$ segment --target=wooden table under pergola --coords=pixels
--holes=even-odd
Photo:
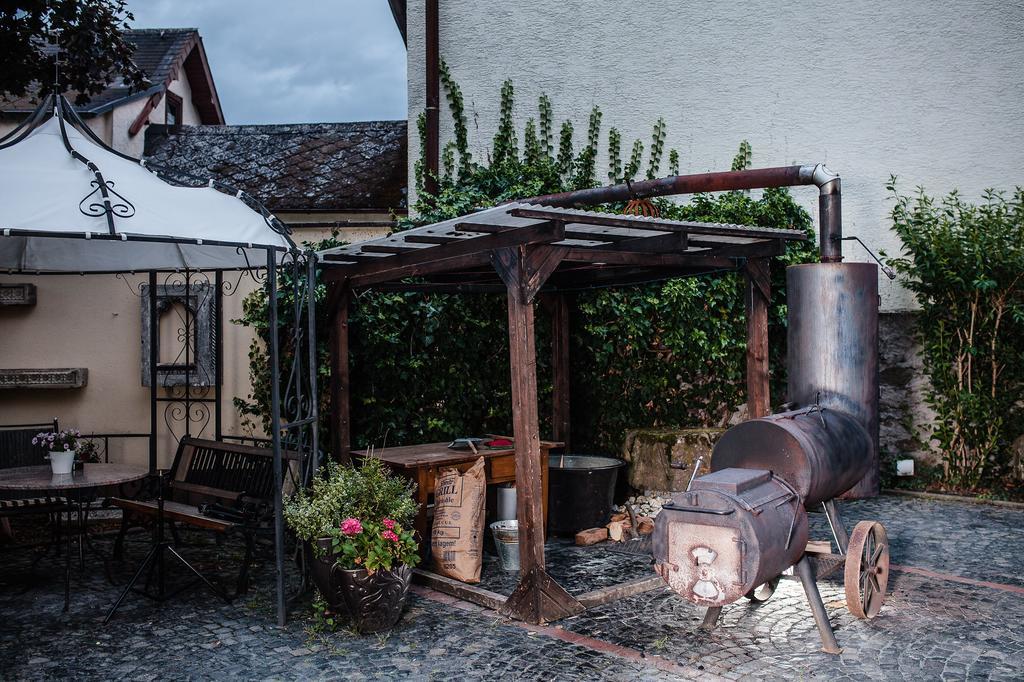
[[[449,293],[506,292],[508,309],[512,407],[521,567],[519,584],[500,609],[504,614],[533,623],[547,622],[579,613],[585,607],[623,596],[626,591],[612,589],[579,600],[568,593],[545,572],[534,318],[534,305],[540,295],[551,306],[553,330],[553,439],[570,444],[569,295],[585,289],[631,285],[673,278],[742,271],[746,278],[748,411],[751,417],[769,414],[768,327],[771,258],[784,252],[787,242],[809,239],[801,230],[671,220],[633,215],[619,215],[524,203],[510,203],[454,219],[318,253],[330,290],[332,369],[331,391],[333,452],[346,460],[351,448],[348,319],[352,291],[370,289]],[[488,606],[494,606],[495,594],[475,587],[434,580],[431,585]]]

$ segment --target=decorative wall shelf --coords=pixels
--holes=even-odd
[[[86,387],[88,378],[88,368],[42,368],[40,369],[0,369],[0,389],[69,389]]]
[[[28,283],[4,283],[0,285],[0,306],[36,306],[36,285]]]

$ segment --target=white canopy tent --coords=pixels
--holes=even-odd
[[[282,224],[254,200],[243,193],[225,194],[226,186],[209,181],[198,187],[170,184],[140,162],[106,147],[61,99],[49,99],[28,123],[0,141],[0,235],[0,271],[41,273],[60,272],[113,272],[188,269],[235,269],[263,263],[264,249],[285,250],[295,247]]]
[[[48,96],[33,115],[0,142],[0,274],[82,274],[149,273],[150,319],[156,320],[156,272],[266,269],[270,329],[278,328],[276,269],[287,260],[308,284],[316,258],[297,249],[284,225],[252,197],[216,181],[186,177],[164,169],[156,169],[107,147],[77,115],[63,96]],[[271,423],[282,425],[270,433],[274,454],[278,622],[285,623],[283,522],[281,514],[282,430],[312,427],[312,450],[316,454],[316,400],[309,415],[283,420],[279,380],[279,342],[276,334],[268,335],[271,380]],[[154,351],[150,361],[151,394],[150,461],[155,466],[156,441],[157,365]],[[156,348],[156,324],[150,324],[150,348]],[[315,328],[302,330],[307,339],[315,339]],[[309,299],[308,318],[312,326],[313,301]],[[315,382],[315,370],[306,369],[311,382]],[[294,327],[302,326],[298,314]]]

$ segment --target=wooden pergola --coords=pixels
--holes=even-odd
[[[583,611],[584,605],[558,585],[545,571],[534,318],[534,305],[540,296],[551,306],[553,330],[553,439],[570,444],[569,295],[584,289],[629,285],[722,272],[742,271],[746,277],[748,411],[752,417],[769,414],[768,361],[768,307],[770,299],[770,259],[783,253],[789,241],[807,241],[808,236],[800,230],[670,220],[630,215],[619,215],[524,203],[510,203],[469,215],[362,243],[323,251],[319,255],[330,290],[332,369],[331,383],[333,452],[345,459],[351,449],[350,393],[348,363],[348,311],[352,292],[365,289],[443,292],[506,292],[508,305],[513,431],[515,450],[521,572],[518,586],[501,608],[504,614],[534,623],[556,620]],[[474,588],[459,585],[458,596],[493,606],[495,594],[481,590],[474,600]],[[610,590],[605,601],[625,595]],[[581,600],[592,606],[601,599]]]

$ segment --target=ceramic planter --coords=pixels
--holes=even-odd
[[[412,567],[400,566],[390,570],[379,570],[370,575],[365,569],[349,570],[337,568],[329,537],[315,541],[323,555],[318,557],[311,546],[307,545],[307,561],[312,579],[331,610],[348,615],[354,628],[361,633],[372,633],[391,628],[397,623],[403,610],[412,574]]]
[[[71,474],[73,469],[75,453],[72,449],[67,451],[50,451],[49,457],[52,473],[55,475],[62,475]]]

